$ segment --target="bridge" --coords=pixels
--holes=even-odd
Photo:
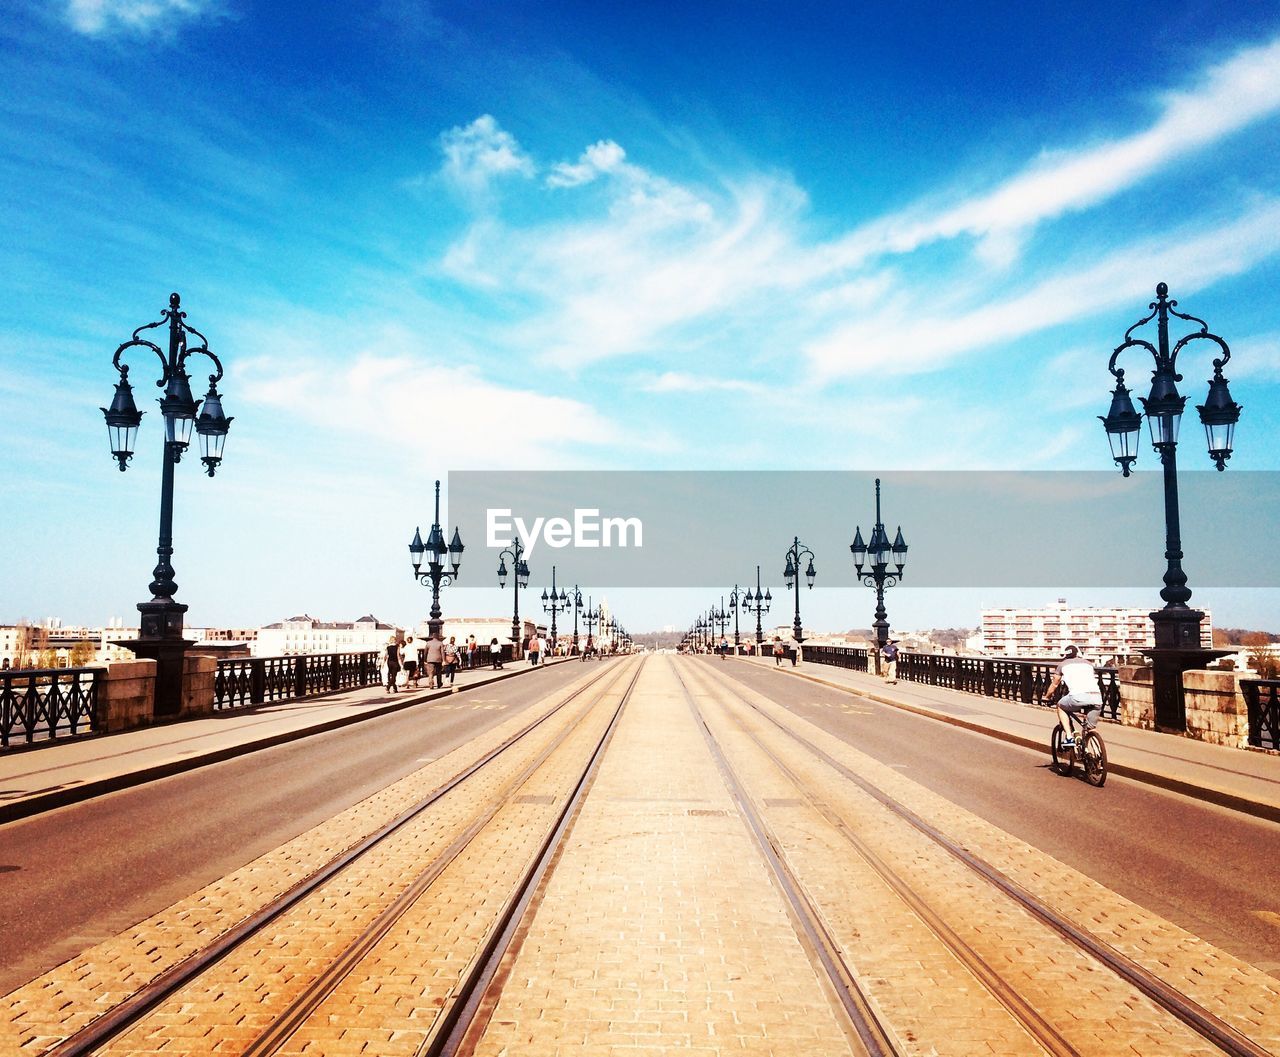
[[[6,925],[0,937],[0,1051],[27,1054],[658,1054],[1280,1053],[1280,914],[1273,873],[1280,846],[1279,758],[1104,721],[1114,776],[1102,791],[1048,767],[1046,709],[937,678],[886,685],[855,663],[817,664],[817,648],[795,667],[760,658],[654,654],[475,671],[450,688],[387,695],[382,687],[257,678],[304,691],[242,699],[204,716],[107,735],[47,738],[1,755]],[[310,670],[354,672],[360,665],[323,661]]]

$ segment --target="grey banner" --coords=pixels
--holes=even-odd
[[[902,584],[918,587],[1160,587],[1165,569],[1165,493],[1162,473],[1042,472],[859,472],[829,471],[669,472],[463,472],[448,475],[448,523],[460,526],[469,571],[486,562],[497,569],[499,550],[520,534],[535,585],[550,581],[551,565],[558,566],[558,582],[618,587],[717,587],[754,581],[757,564],[764,584],[778,589],[787,551],[796,537],[813,553],[818,587],[853,586],[857,583],[850,547],[856,526],[868,542],[876,520],[875,479],[881,479],[881,515],[891,541],[900,527],[909,547]],[[1191,587],[1280,587],[1280,567],[1272,534],[1280,519],[1280,472],[1190,472],[1178,474],[1184,563]]]

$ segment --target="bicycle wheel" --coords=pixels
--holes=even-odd
[[[1051,735],[1051,752],[1054,770],[1058,773],[1065,776],[1071,774],[1073,766],[1072,754],[1070,749],[1064,749],[1061,744],[1064,734],[1062,726],[1058,724],[1054,729]]]
[[[1085,779],[1093,786],[1100,787],[1105,783],[1107,771],[1105,745],[1100,735],[1093,731],[1089,731],[1084,736],[1082,759]]]

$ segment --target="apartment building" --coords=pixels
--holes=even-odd
[[[1133,608],[1071,607],[1064,598],[1045,608],[999,608],[983,610],[981,614],[981,649],[990,655],[1017,657],[1058,657],[1067,644],[1074,644],[1090,659],[1105,662],[1115,657],[1136,656],[1141,649],[1154,645],[1150,614],[1155,607]],[[1201,625],[1201,646],[1212,647],[1211,613],[1206,610]]]

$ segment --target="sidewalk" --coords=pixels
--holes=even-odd
[[[447,687],[441,690],[411,689],[388,695],[382,687],[369,687],[317,697],[291,700],[217,712],[207,717],[176,721],[114,734],[61,739],[55,743],[0,754],[0,824],[329,730],[452,695],[456,690]],[[527,661],[516,661],[497,672],[489,668],[457,673],[456,692],[464,692],[534,671]],[[557,658],[546,666],[567,663],[570,658]]]
[[[1103,721],[1101,730],[1106,743],[1109,772],[1280,823],[1280,755],[1215,745],[1192,739]],[[876,676],[825,665],[802,662],[799,667],[776,667],[770,658],[738,658],[743,662],[817,683],[1045,753],[1054,716],[1048,708],[904,681],[889,685]]]

